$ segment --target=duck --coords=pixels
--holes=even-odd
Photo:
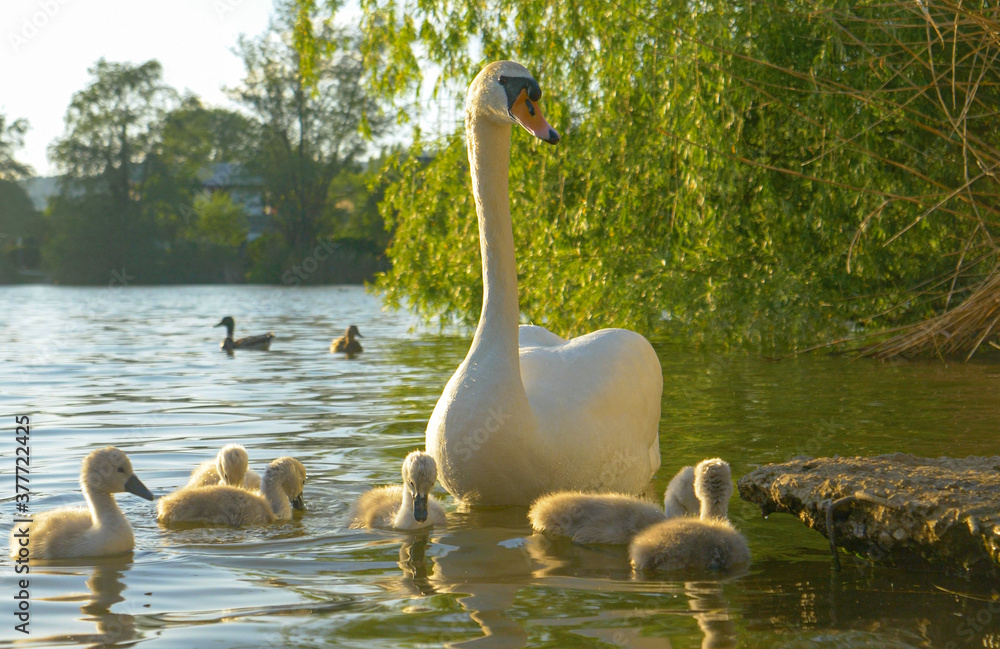
[[[664,512],[667,518],[672,518],[680,516],[699,516],[701,504],[694,490],[695,475],[694,466],[685,466],[678,471],[669,483],[664,495]]]
[[[436,526],[443,526],[447,521],[444,507],[430,493],[436,481],[437,473],[436,463],[432,456],[416,449],[407,455],[402,465],[403,484],[375,488],[361,495],[350,512],[350,528],[381,528],[407,531]]]
[[[440,468],[440,481],[448,492],[467,505],[528,505],[544,493],[563,490],[641,493],[660,465],[658,430],[662,390],[662,370],[653,346],[642,335],[625,329],[604,329],[567,340],[538,325],[520,325],[517,272],[507,179],[513,123],[545,142],[556,145],[561,136],[544,118],[539,101],[542,89],[525,67],[513,61],[497,61],[486,65],[471,83],[466,102],[466,135],[482,257],[484,295],[480,318],[469,351],[444,388],[427,425],[425,446]]]
[[[345,353],[351,355],[359,353],[363,351],[362,345],[354,339],[363,337],[359,332],[357,326],[351,325],[346,331],[345,335],[333,340],[330,347],[330,352],[339,353]]]
[[[659,571],[730,571],[750,564],[750,552],[745,538],[736,530],[728,519],[728,502],[733,492],[730,466],[717,457],[699,463],[694,469],[694,488],[700,503],[700,518],[681,516],[653,525],[636,535],[629,547],[631,565],[636,573]]]
[[[158,500],[157,519],[161,524],[195,523],[239,526],[262,525],[292,518],[292,510],[304,510],[303,491],[307,475],[305,467],[296,458],[282,457],[270,462],[261,480],[261,491],[251,491],[230,485],[222,484],[183,488]]]
[[[629,495],[617,493],[605,494],[584,493],[577,491],[563,491],[541,497],[534,502],[528,512],[528,517],[534,531],[552,536],[566,536],[576,543],[627,544],[637,533],[653,524],[666,520],[664,513],[656,504]]]
[[[129,459],[124,452],[112,446],[91,451],[82,461],[80,485],[88,507],[66,507],[35,514],[30,523],[15,523],[10,536],[10,557],[15,560],[26,557],[32,560],[66,559],[84,557],[99,557],[130,552],[134,547],[134,535],[131,525],[117,504],[113,494],[127,492],[152,501],[154,496],[135,474]]]
[[[216,326],[225,326],[227,331],[226,337],[219,347],[225,351],[230,352],[236,349],[269,351],[271,343],[276,336],[270,332],[265,334],[245,337],[237,340],[232,339],[235,327],[235,320],[230,316],[225,316]]]
[[[228,444],[221,449],[214,460],[209,460],[202,463],[193,471],[186,487],[206,486],[220,484],[241,487],[248,490],[261,490],[261,478],[256,472],[248,468],[249,460],[248,455],[244,447],[238,444]]]

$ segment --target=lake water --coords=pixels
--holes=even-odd
[[[754,507],[733,497],[730,516],[748,538],[755,562],[743,576],[692,582],[635,580],[623,549],[554,544],[531,535],[522,507],[455,512],[454,503],[438,488],[451,513],[447,528],[415,535],[347,530],[348,506],[368,486],[397,482],[404,454],[423,445],[424,427],[442,387],[464,355],[470,339],[419,328],[408,314],[381,311],[379,301],[359,288],[171,287],[120,288],[0,287],[0,339],[2,343],[0,514],[5,539],[13,514],[14,414],[31,416],[31,510],[82,503],[77,480],[81,458],[95,447],[113,444],[128,452],[137,475],[159,496],[184,484],[192,468],[230,441],[244,444],[257,471],[279,455],[293,455],[309,469],[305,513],[290,522],[265,528],[169,530],[157,526],[154,505],[126,493],[117,496],[137,535],[131,557],[32,566],[30,636],[14,632],[15,576],[8,558],[0,566],[0,646],[279,647],[802,647],[1000,647],[1000,610],[995,585],[930,573],[901,572],[845,557],[843,572],[833,573],[825,539],[788,515],[762,519]],[[665,343],[656,345],[665,376],[660,434],[663,466],[649,488],[658,498],[676,469],[714,455],[730,461],[735,479],[757,466],[801,455],[865,455],[899,451],[932,456],[998,455],[1000,368],[991,364],[879,363],[816,355],[775,362],[741,354],[714,354]],[[224,314],[236,317],[237,335],[273,331],[278,335],[270,353],[238,352],[231,359],[217,349],[224,330],[211,328]],[[330,340],[351,324],[359,325],[366,351],[353,361],[327,353]]]

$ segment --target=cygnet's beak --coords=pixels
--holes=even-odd
[[[426,521],[428,514],[428,494],[416,494],[413,499],[413,513],[414,519],[420,522]]]
[[[304,494],[300,493],[291,500],[291,504],[294,510],[304,511],[304,502],[303,495]]]
[[[139,480],[137,476],[133,473],[125,483],[123,488],[128,492],[150,501],[155,500],[154,496],[143,483]]]

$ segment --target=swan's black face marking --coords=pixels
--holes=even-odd
[[[528,108],[531,115],[534,115],[534,108],[531,102],[536,102],[540,100],[542,93],[540,86],[533,78],[527,77],[514,77],[500,76],[498,82],[504,89],[506,94],[508,110],[509,112],[517,100],[522,90],[526,91]]]
[[[514,122],[520,125],[536,137],[551,144],[556,144],[560,139],[558,134],[545,119],[540,108],[535,102],[539,101],[542,93],[539,84],[529,76],[510,77],[501,75],[497,81],[505,91],[507,102],[507,109],[508,117]]]

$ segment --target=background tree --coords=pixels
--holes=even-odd
[[[23,146],[23,138],[29,127],[27,120],[22,118],[8,122],[8,118],[0,112],[0,181],[16,180],[31,175],[30,167],[17,161],[14,156],[14,152]]]
[[[267,33],[256,39],[242,38],[237,49],[244,62],[246,75],[241,85],[229,93],[252,114],[258,123],[258,149],[248,167],[264,181],[266,201],[274,211],[274,226],[282,240],[283,248],[296,254],[313,246],[320,237],[328,236],[335,231],[338,196],[331,193],[332,182],[343,172],[352,172],[369,148],[367,136],[376,136],[384,131],[386,120],[380,116],[379,105],[366,89],[366,77],[357,49],[356,41],[327,22],[316,24],[299,22],[291,4],[279,6],[278,13]],[[304,29],[311,30],[311,37],[322,46],[307,76],[303,59],[294,46],[296,35]]]
[[[0,282],[10,282],[15,280],[19,270],[37,269],[39,265],[38,244],[42,233],[40,216],[34,207],[29,197],[18,181],[31,174],[31,168],[15,159],[15,151],[23,146],[23,137],[28,128],[27,120],[21,119],[8,123],[6,116],[0,113]]]
[[[66,134],[51,147],[50,155],[63,175],[61,193],[52,210],[53,238],[46,254],[59,281],[86,283],[108,281],[111,271],[124,269],[145,282],[156,272],[158,225],[145,194],[151,169],[146,163],[159,139],[159,128],[165,115],[176,100],[176,93],[163,83],[161,65],[154,60],[139,64],[109,62],[101,58],[89,71],[93,79],[86,88],[74,94],[66,115]]]
[[[236,183],[249,173],[246,168],[256,154],[256,137],[260,130],[253,120],[235,111],[205,106],[198,97],[187,96],[178,107],[167,113],[158,127],[159,138],[147,162],[150,171],[145,194],[153,205],[163,236],[172,241],[190,240],[194,244],[204,231],[197,222],[201,212],[196,204],[202,196],[205,181],[215,174],[223,176],[215,181]],[[243,242],[227,240],[226,247],[238,248]],[[221,245],[213,236],[210,242]]]

